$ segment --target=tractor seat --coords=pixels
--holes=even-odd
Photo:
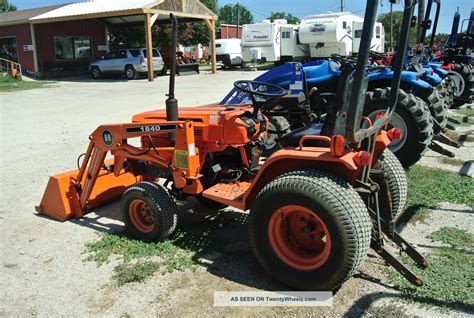
[[[323,127],[323,123],[314,123],[294,130],[280,137],[279,141],[282,147],[297,147],[301,138],[306,135],[320,135]],[[310,146],[318,146],[318,141],[308,140],[307,143],[305,141],[305,145]]]

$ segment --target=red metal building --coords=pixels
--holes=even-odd
[[[239,26],[239,32],[237,32],[237,27],[236,25],[228,24],[221,24],[220,27],[220,31],[218,31],[218,33],[217,37],[221,39],[236,38],[241,38],[242,30],[242,26]]]
[[[10,12],[0,14],[0,57],[9,60],[20,63],[24,74],[46,77],[68,76],[85,72],[90,61],[101,57],[107,50],[106,25],[96,20],[79,20],[37,24],[33,24],[29,19],[42,14],[59,8],[65,5],[58,5]]]
[[[151,52],[152,40],[151,30],[154,23],[169,23],[169,14],[174,13],[181,22],[205,21],[211,35],[211,46],[215,45],[215,23],[217,16],[198,0],[145,0],[117,1],[113,0],[101,1],[88,0],[88,1],[4,13],[0,13],[0,58],[21,64],[23,74],[32,75],[43,78],[70,76],[87,73],[90,61],[101,58],[108,50],[108,26],[144,26],[144,37],[149,52]],[[149,72],[149,80],[153,80],[153,72]],[[211,71],[216,72],[215,62]],[[148,63],[149,69],[153,69],[152,63]],[[215,54],[211,57],[215,61]]]

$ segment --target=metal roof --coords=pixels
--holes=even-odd
[[[25,23],[29,23],[29,19],[34,17],[68,5],[69,4],[59,4],[61,5],[56,5],[37,8],[32,9],[22,10],[0,13],[0,25],[13,25]]]
[[[109,13],[113,15],[120,15],[121,12],[125,13],[126,11],[149,9],[163,2],[165,0],[92,0],[94,1],[83,2],[70,4],[62,7],[39,15],[31,18],[30,20],[34,22],[35,21],[50,19],[83,16],[98,14],[104,14]]]

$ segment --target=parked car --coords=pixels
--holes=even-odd
[[[99,60],[94,61],[90,63],[89,68],[91,75],[94,79],[97,79],[104,75],[118,75],[124,74],[126,78],[130,80],[139,78],[140,74],[147,74],[147,48],[130,48],[128,49],[122,49],[114,50],[109,52]],[[167,70],[160,53],[155,47],[153,50],[153,63],[154,73],[163,75],[166,74]]]

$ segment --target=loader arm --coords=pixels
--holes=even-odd
[[[199,150],[195,147],[193,122],[179,121],[157,121],[146,123],[133,123],[104,125],[100,126],[89,136],[90,142],[81,165],[77,170],[51,177],[38,210],[39,212],[60,220],[65,220],[72,217],[79,218],[86,214],[89,210],[120,196],[127,187],[138,181],[133,170],[124,163],[128,160],[136,162],[142,162],[158,168],[170,169],[175,186],[185,192],[202,191],[199,172]],[[170,133],[174,133],[176,137],[175,145],[171,147],[155,147],[151,137]],[[137,138],[148,138],[150,142],[148,147],[144,146],[137,147],[129,144],[129,140]],[[113,156],[113,160],[105,160],[108,153]]]

